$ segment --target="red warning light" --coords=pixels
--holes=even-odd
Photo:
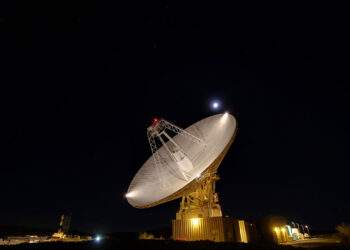
[[[156,117],[155,116],[152,120],[152,125],[153,127],[157,125],[160,121],[160,119]]]

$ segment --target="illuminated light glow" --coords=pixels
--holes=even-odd
[[[278,227],[275,227],[274,230],[276,233],[280,233],[278,232],[280,231]]]
[[[135,191],[131,191],[127,193],[126,193],[125,197],[127,198],[131,198],[136,196],[137,192]]]
[[[227,112],[226,112],[223,114],[222,115],[220,119],[220,124],[219,122],[220,126],[222,126],[227,123],[229,117],[229,113]]]
[[[200,223],[200,218],[191,218],[191,225],[194,227],[198,227]]]
[[[280,230],[284,233],[287,231],[285,230],[287,229],[283,228]]]
[[[96,243],[97,242],[100,242],[101,240],[101,236],[97,235],[95,238]]]

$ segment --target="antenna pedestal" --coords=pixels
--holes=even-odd
[[[210,240],[219,242],[226,241],[232,241],[233,230],[232,227],[232,220],[229,218],[223,218],[221,208],[219,204],[218,194],[215,191],[215,183],[219,178],[215,172],[209,172],[201,176],[193,187],[192,191],[182,197],[179,210],[176,214],[176,219],[172,221],[173,239],[178,240],[194,241],[199,240]]]
[[[198,179],[196,187],[194,191],[183,196],[180,204],[180,208],[176,215],[176,220],[186,219],[199,218],[222,217],[221,206],[220,208],[219,202],[218,195],[215,191],[215,182],[220,178],[214,173],[210,173],[210,172]]]

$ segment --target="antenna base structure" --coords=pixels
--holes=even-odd
[[[215,183],[219,178],[216,173],[212,173],[208,172],[203,176],[199,177],[194,191],[183,196],[180,203],[180,208],[176,215],[176,220],[183,220],[197,218],[222,217],[222,213],[221,208],[219,204],[219,200],[218,195],[215,191]]]

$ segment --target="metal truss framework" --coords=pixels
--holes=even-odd
[[[172,131],[175,135],[179,135],[184,137],[193,143],[205,145],[204,141],[196,136],[169,122],[163,119],[155,119],[153,123],[147,130],[147,135],[150,146],[152,152],[152,156],[156,170],[158,174],[165,169],[162,168],[166,167],[172,174],[178,178],[187,181],[192,177],[185,171],[183,171],[179,168],[169,167],[169,164],[163,159],[159,153],[157,144],[156,139],[159,140],[166,150],[168,154],[173,161],[177,163],[185,158],[189,159],[185,151],[172,139],[167,132],[167,130]],[[158,175],[158,178],[163,186],[167,185]],[[163,140],[166,139],[167,141]]]
[[[193,192],[183,196],[180,204],[180,208],[176,215],[176,219],[206,218],[213,217],[221,217],[222,215],[221,208],[219,204],[219,200],[218,195],[215,191],[215,184],[219,177],[214,173],[209,172],[198,179],[196,187]]]

